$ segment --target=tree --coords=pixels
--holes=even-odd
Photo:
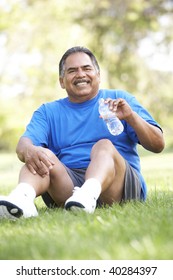
[[[106,76],[109,87],[113,88],[117,87],[121,87],[138,95],[138,99],[141,99],[143,104],[147,106],[162,125],[169,127],[173,120],[170,109],[173,105],[173,99],[170,90],[173,81],[173,77],[172,73],[166,73],[152,70],[146,64],[144,60],[139,54],[138,50],[144,39],[149,38],[153,45],[153,50],[157,49],[165,53],[169,53],[170,48],[173,47],[172,43],[173,35],[173,23],[172,19],[173,13],[173,2],[170,0],[153,0],[149,1],[145,0],[135,0],[131,1],[125,0],[97,0],[93,1],[85,0],[85,8],[78,3],[79,10],[73,14],[74,21],[90,32],[89,48],[91,48],[98,58],[106,72]]]
[[[158,0],[153,0],[149,1],[145,0],[135,0],[131,1],[125,0],[124,1],[118,0],[97,0],[93,1],[85,0],[85,9],[80,7],[81,11],[75,14],[74,15],[74,20],[79,24],[86,28],[86,30],[91,30],[90,42],[89,45],[103,63],[103,65],[109,74],[108,77],[109,86],[114,88],[116,80],[121,83],[125,83],[129,90],[136,91],[136,82],[138,78],[139,57],[137,51],[142,40],[147,37],[153,38],[153,44],[155,44],[154,39],[156,34],[160,33],[162,35],[160,40],[156,43],[169,46],[173,36],[171,30],[173,31],[173,24],[172,19],[173,5],[172,1]],[[169,22],[169,32],[168,27],[163,25],[163,20],[164,16]]]
[[[4,5],[0,4],[0,37],[1,47],[0,58],[1,62],[0,73],[0,100],[2,107],[0,119],[0,147],[10,147],[14,149],[17,140],[29,120],[33,111],[41,103],[64,96],[65,94],[58,85],[58,61],[66,49],[75,45],[85,45],[93,51],[100,63],[104,80],[103,84],[109,87],[121,87],[138,95],[142,101],[160,121],[165,123],[160,114],[161,107],[164,112],[165,119],[171,120],[170,108],[172,108],[173,104],[170,88],[173,83],[171,74],[150,70],[145,62],[139,55],[138,50],[143,39],[149,38],[160,48],[164,47],[168,51],[173,34],[173,26],[172,17],[173,5],[171,0],[135,0],[131,1],[127,0],[82,0],[71,1],[67,0],[31,0],[7,1],[3,0]],[[153,103],[158,105],[153,107]]]

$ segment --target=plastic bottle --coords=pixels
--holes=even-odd
[[[118,135],[122,133],[124,129],[123,125],[119,119],[116,116],[115,112],[113,112],[110,110],[109,109],[109,105],[105,103],[103,98],[100,98],[99,101],[99,112],[102,118],[105,122],[109,131],[112,135]]]

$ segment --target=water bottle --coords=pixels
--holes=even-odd
[[[116,116],[115,112],[113,112],[109,109],[109,105],[105,103],[103,98],[100,98],[99,101],[99,112],[102,118],[105,122],[109,131],[112,135],[118,135],[122,133],[124,129],[124,128],[121,122]]]

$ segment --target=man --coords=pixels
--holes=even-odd
[[[136,147],[139,142],[146,149],[156,153],[162,152],[164,146],[164,142],[161,128],[151,116],[138,102],[131,94],[121,90],[99,90],[100,76],[100,70],[96,59],[89,49],[81,47],[75,47],[68,50],[63,56],[59,65],[59,80],[62,88],[66,90],[68,97],[44,104],[34,112],[33,116],[25,132],[19,140],[16,151],[19,158],[24,164],[20,172],[18,185],[9,195],[0,197],[0,218],[16,219],[22,216],[26,218],[39,215],[34,203],[34,198],[41,195],[47,207],[63,207],[68,210],[82,210],[92,214],[97,206],[111,205],[115,202],[120,202],[128,200],[145,200],[147,188],[140,171],[140,162]],[[125,130],[118,136],[111,135],[106,126],[103,119],[99,117],[98,102],[100,98],[104,98],[105,102],[121,121]]]

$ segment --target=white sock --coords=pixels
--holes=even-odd
[[[36,194],[35,190],[32,185],[28,184],[29,183],[25,183],[21,182],[23,183],[19,183],[16,187],[10,194],[9,196],[21,196],[19,195],[27,196],[29,199],[34,200],[36,196]]]
[[[90,178],[89,180],[88,178],[82,186],[81,189],[87,191],[85,192],[89,193],[97,199],[98,199],[99,195],[100,197],[101,190],[101,186],[100,182],[96,179],[94,178]]]

